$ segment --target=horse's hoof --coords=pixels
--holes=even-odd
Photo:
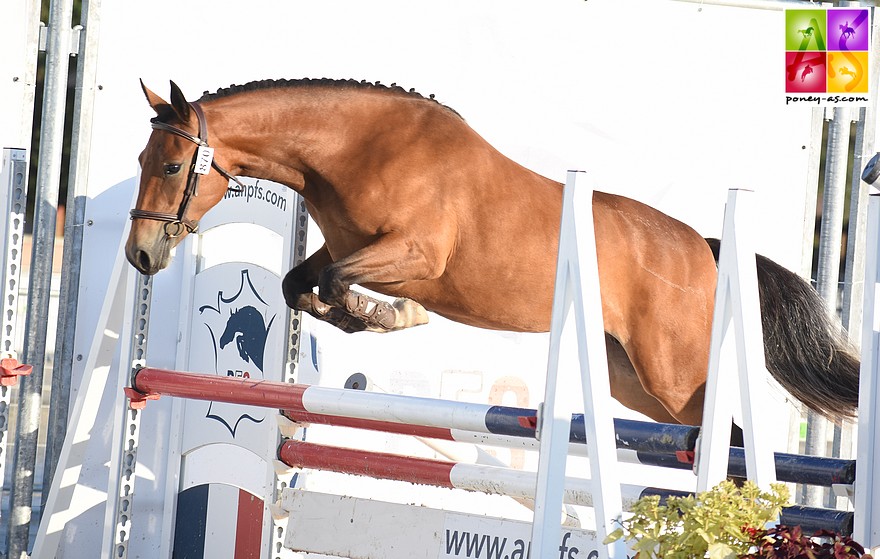
[[[404,298],[397,298],[392,305],[397,312],[397,320],[395,326],[397,328],[406,328],[429,323],[429,319],[427,311],[422,305],[410,299]]]

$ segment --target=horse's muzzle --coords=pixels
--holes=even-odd
[[[156,243],[152,246],[148,248],[140,248],[130,241],[126,245],[125,251],[127,260],[142,274],[147,275],[153,275],[166,267],[170,260],[170,246],[164,240]]]

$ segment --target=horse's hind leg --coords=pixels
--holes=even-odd
[[[647,312],[641,316],[643,327],[633,335],[626,345],[627,352],[642,384],[644,391],[656,398],[678,422],[690,425],[702,424],[703,402],[708,362],[708,349],[710,344],[711,312],[703,316],[697,304],[681,304],[680,308],[689,308],[690,315],[671,324],[659,309],[653,309],[656,315]]]
[[[645,391],[625,350],[617,340],[606,333],[606,347],[612,396],[622,404],[647,416],[655,421],[663,423],[682,423],[679,419],[671,415],[664,405],[652,395]],[[732,424],[730,440],[730,446],[743,447],[743,431],[737,424]],[[696,424],[693,415],[689,415],[685,421],[689,424]]]
[[[657,422],[668,423],[674,423],[678,422],[656,398],[645,391],[633,366],[625,350],[618,340],[606,333],[605,337],[611,394],[615,399],[628,408],[636,410]]]

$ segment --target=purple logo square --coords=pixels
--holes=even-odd
[[[829,51],[869,51],[870,25],[868,9],[829,9],[827,13],[827,46]]]

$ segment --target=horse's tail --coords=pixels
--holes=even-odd
[[[858,356],[844,337],[842,327],[829,318],[825,304],[813,287],[796,274],[763,256],[757,255],[756,260],[766,365],[768,370],[777,381],[796,398],[813,411],[834,420],[854,416],[858,405],[860,364]],[[717,262],[721,243],[717,239],[706,239]]]

